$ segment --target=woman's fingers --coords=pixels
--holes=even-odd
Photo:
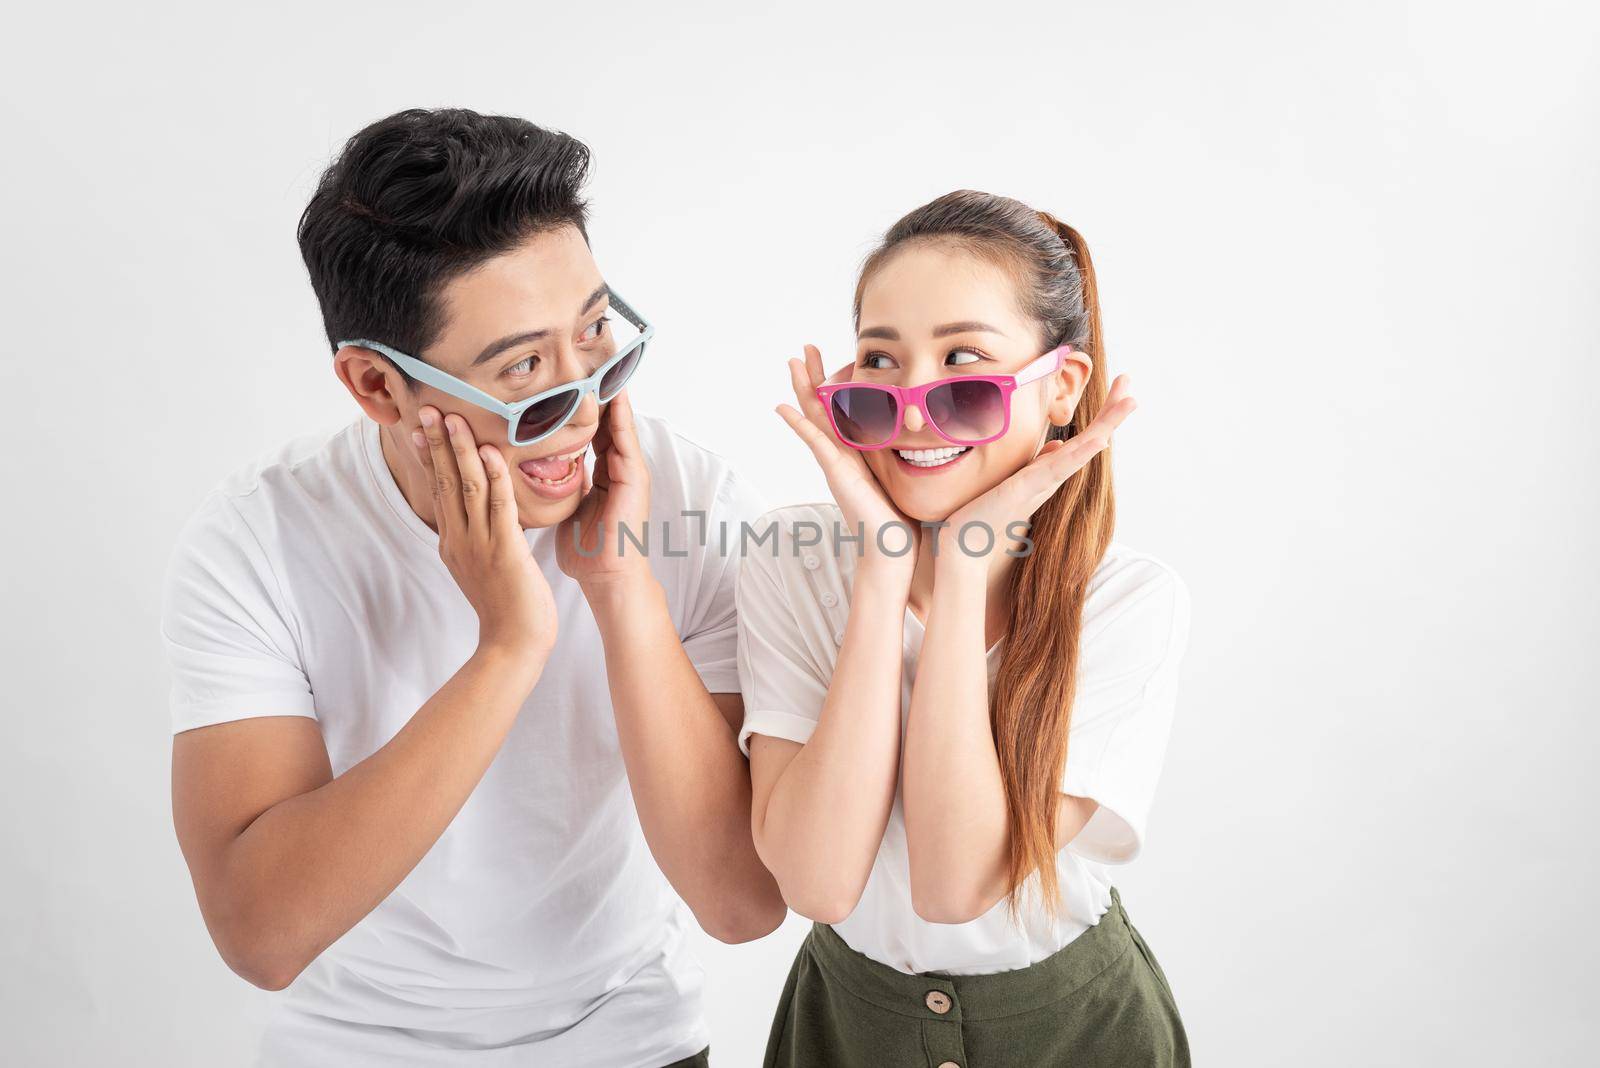
[[[808,364],[812,357],[808,356],[808,362],[794,359],[789,360],[792,384],[801,410],[810,421],[826,434],[831,433],[832,428],[823,405],[816,393],[816,388],[821,381],[815,378],[814,368]],[[816,352],[813,347],[808,346],[812,353]]]
[[[794,407],[786,404],[779,404],[776,409],[778,413],[807,446],[826,473],[840,459],[837,448],[831,439],[817,427],[815,423]]]
[[[1023,507],[1030,515],[1068,479],[1110,444],[1113,433],[1136,407],[1136,403],[1128,391],[1126,376],[1119,376],[1097,416],[1085,430],[1064,441],[1058,439],[1048,442],[1032,462],[1015,476]]]
[[[803,347],[805,366],[810,384],[813,390],[825,381],[825,373],[822,364],[820,350],[814,345],[808,344]]]

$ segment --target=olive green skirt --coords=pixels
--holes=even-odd
[[[1189,1068],[1190,1058],[1186,1035],[1169,985],[1152,952],[1127,917],[1117,889],[1111,889],[1112,905],[1098,923],[1051,956],[1024,969],[980,975],[907,974],[875,961],[850,948],[830,926],[816,923],[801,947],[787,979],[769,1037],[765,1068],[1082,1068]]]

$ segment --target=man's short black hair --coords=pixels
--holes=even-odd
[[[344,339],[369,338],[418,356],[436,339],[443,326],[442,290],[455,277],[541,232],[572,224],[586,237],[587,203],[579,196],[589,168],[590,150],[576,139],[517,118],[453,109],[407,109],[371,124],[354,135],[324,173],[298,224],[298,242],[317,297],[330,346]]]

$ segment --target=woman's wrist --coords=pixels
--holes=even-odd
[[[855,598],[859,598],[864,592],[904,602],[908,598],[914,569],[914,564],[908,554],[907,558],[864,556],[858,564],[852,586]]]

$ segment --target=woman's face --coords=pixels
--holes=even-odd
[[[873,273],[863,290],[856,357],[850,380],[908,387],[959,375],[1013,375],[1046,351],[1039,324],[1024,315],[1010,274],[988,259],[943,242],[917,242],[895,253]],[[983,446],[954,446],[926,425],[920,410],[907,407],[901,433],[885,448],[863,453],[867,463],[896,506],[913,521],[941,521],[1022,468],[1033,458],[1050,423],[1067,424],[1091,369],[1088,357],[1074,350],[1056,374],[1019,388],[1011,397],[1011,422],[1005,435]]]

